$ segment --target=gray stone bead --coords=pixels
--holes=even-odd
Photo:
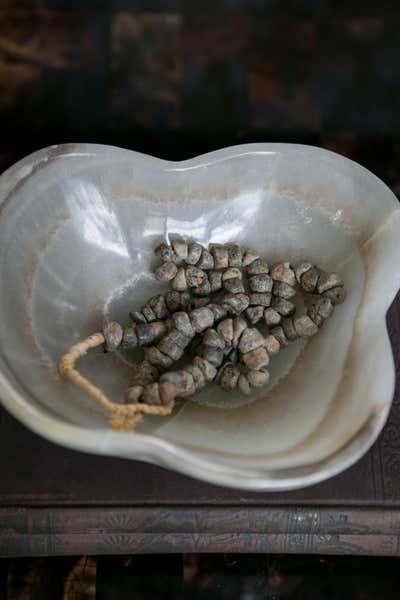
[[[276,336],[272,335],[269,335],[265,337],[264,344],[267,351],[270,356],[278,354],[281,348],[281,346],[280,342]]]
[[[290,301],[283,298],[276,297],[272,301],[272,308],[282,316],[292,316],[295,312],[296,308],[294,304]]]
[[[202,357],[196,356],[193,360],[193,365],[198,367],[201,370],[205,377],[206,381],[210,382],[214,380],[217,374],[216,368],[210,363]]]
[[[249,383],[245,374],[241,373],[239,377],[238,382],[238,387],[241,393],[248,395],[251,393],[251,388]]]
[[[233,325],[233,334],[232,345],[235,349],[236,348],[239,342],[239,340],[242,334],[247,328],[248,326],[246,321],[243,317],[239,316],[234,318],[233,319],[232,321]]]
[[[209,362],[216,368],[220,367],[222,363],[224,358],[224,354],[221,348],[213,348],[207,345],[203,345],[200,352],[201,357],[202,357]]]
[[[273,308],[269,307],[271,308],[265,308],[264,311],[264,318],[265,322],[268,327],[274,327],[278,325],[281,321],[282,318],[278,311],[277,311]]]
[[[315,303],[311,304],[308,308],[307,312],[311,319],[315,322],[318,327],[321,327],[326,319],[330,317],[333,312],[334,308],[332,303],[330,299],[326,297],[322,297],[317,299]]]
[[[228,279],[223,282],[223,286],[225,290],[233,294],[244,293],[245,290],[241,278],[230,278],[232,279]]]
[[[194,381],[192,374],[189,371],[181,369],[183,370],[173,371],[163,374],[160,378],[160,383],[167,382],[173,384],[176,388],[177,396],[181,397],[185,397],[193,395],[195,393],[196,389]]]
[[[189,316],[193,327],[196,332],[200,333],[214,324],[214,315],[212,310],[208,307],[203,307],[191,311]]]
[[[186,263],[192,265],[196,265],[200,260],[202,254],[203,248],[199,243],[193,242],[195,243],[190,244],[188,248],[188,255],[186,261]]]
[[[218,322],[226,317],[228,313],[227,308],[219,304],[211,303],[206,307],[213,311],[214,318],[214,322]]]
[[[242,279],[242,272],[240,268],[232,267],[231,267],[222,272],[217,272],[222,274],[222,281],[227,281],[225,280],[237,278]]]
[[[269,382],[270,376],[269,372],[266,370],[254,370],[250,369],[246,375],[248,381],[251,386],[256,387],[261,387],[265,385]]]
[[[195,332],[187,312],[181,311],[177,311],[172,315],[172,319],[177,330],[186,336],[190,338],[194,336]]]
[[[213,270],[209,271],[208,276],[211,288],[211,292],[216,292],[222,289],[222,280],[223,272],[221,271],[220,271]]]
[[[344,284],[343,281],[338,274],[334,273],[326,273],[322,272],[318,280],[317,289],[317,294],[322,294],[328,290],[338,287],[343,287]]]
[[[214,329],[208,329],[205,333],[203,337],[203,343],[208,346],[215,348],[224,349],[225,345],[225,341],[223,337]]]
[[[173,313],[180,309],[181,307],[181,296],[179,292],[175,291],[170,291],[166,293],[165,298],[167,307],[170,312]]]
[[[346,297],[346,291],[344,287],[338,287],[330,289],[323,293],[323,296],[329,298],[331,301],[333,305],[335,305],[343,303]]]
[[[268,366],[269,362],[269,356],[267,350],[263,347],[259,347],[256,349],[241,355],[241,358],[243,362],[248,368],[258,370],[262,369],[264,367]]]
[[[267,262],[262,259],[258,258],[249,265],[246,270],[247,270],[248,275],[252,275],[267,274],[269,273],[269,266]]]
[[[305,338],[313,336],[318,332],[318,327],[307,314],[294,318],[294,326],[299,336]]]
[[[190,265],[185,268],[185,272],[186,282],[188,287],[196,287],[201,285],[205,277],[205,272],[194,265]]]
[[[123,346],[127,348],[132,348],[137,347],[138,343],[135,326],[128,326],[123,328],[123,335],[122,342]]]
[[[231,391],[235,389],[237,385],[240,374],[239,370],[236,366],[231,363],[226,363],[220,370],[218,374],[218,384],[226,391]]]
[[[301,283],[301,278],[306,272],[312,268],[313,268],[313,265],[309,262],[301,262],[296,266],[294,270],[296,279],[299,284]]]
[[[296,330],[294,326],[293,319],[291,318],[283,318],[281,324],[283,329],[286,336],[289,341],[295,341],[298,337],[297,331]]]
[[[177,272],[173,280],[172,281],[171,286],[173,290],[181,292],[186,290],[188,286],[187,285],[185,269],[184,267],[179,267]]]
[[[157,257],[163,262],[175,262],[177,261],[177,257],[172,247],[166,243],[162,243],[158,246],[157,246],[154,252]]]
[[[208,296],[211,292],[211,285],[209,280],[206,274],[201,284],[192,290],[194,295],[201,296]]]
[[[254,292],[267,293],[272,291],[273,281],[271,277],[267,274],[260,274],[258,275],[254,275],[249,278],[249,285],[250,289]]]
[[[263,293],[257,292],[259,293],[251,293],[249,297],[249,304],[253,306],[258,306],[269,307],[271,303],[272,299],[272,294],[270,293]]]
[[[144,390],[144,386],[139,385],[135,385],[128,388],[125,393],[125,403],[128,404],[135,404],[139,402],[142,396]]]
[[[302,275],[300,280],[300,284],[303,290],[308,293],[313,293],[316,289],[319,277],[320,272],[316,267],[312,267],[312,268],[308,270]]]
[[[247,328],[242,334],[239,341],[238,348],[241,353],[245,354],[260,347],[264,345],[264,338],[260,332],[255,328]]]
[[[231,313],[238,315],[244,311],[249,305],[249,297],[245,294],[230,294],[228,295],[224,295],[222,301],[223,303]]]
[[[174,363],[173,359],[163,353],[155,346],[150,346],[144,349],[145,356],[147,361],[153,365],[159,368],[163,369],[167,369],[171,367]]]
[[[139,311],[131,311],[129,313],[131,320],[135,323],[147,323],[146,319],[143,314]]]
[[[210,244],[209,249],[214,259],[214,269],[221,269],[229,267],[229,260],[228,249],[226,246],[218,244]]]
[[[263,317],[264,313],[264,309],[265,310],[263,306],[252,306],[248,308],[247,308],[245,312],[247,318],[251,324],[255,324],[260,321]]]
[[[156,268],[155,272],[155,276],[158,281],[165,282],[170,281],[174,279],[177,273],[178,269],[175,263],[171,261],[163,262],[159,267]]]
[[[186,366],[185,365],[184,370],[188,372],[192,375],[194,382],[194,383],[196,390],[199,390],[206,386],[206,380],[204,375],[202,371],[199,367],[190,364]]]
[[[212,255],[207,249],[203,248],[202,254],[200,259],[197,265],[200,269],[207,270],[214,269],[214,259]]]
[[[122,341],[123,337],[123,329],[120,324],[114,321],[111,321],[104,325],[103,329],[103,333],[105,340],[105,346],[106,350],[110,352],[116,350],[120,345]]]
[[[188,245],[186,241],[179,239],[174,239],[172,242],[172,246],[174,251],[176,255],[180,261],[186,261],[186,260],[188,256]]]
[[[283,262],[281,263],[277,263],[272,266],[270,270],[270,274],[273,280],[285,283],[293,287],[296,283],[295,273],[291,266],[289,262]]]
[[[178,361],[183,355],[184,350],[173,338],[175,337],[168,334],[158,343],[157,347],[160,351],[175,361]]]
[[[159,383],[150,383],[152,384],[147,384],[144,388],[141,398],[142,403],[152,405],[161,405],[162,403],[160,396],[159,389]]]
[[[156,316],[152,308],[147,304],[144,306],[143,306],[141,311],[145,318],[147,322],[148,323],[152,322],[156,320]]]
[[[220,322],[217,326],[217,331],[219,335],[223,338],[226,344],[231,344],[233,337],[233,321],[231,318],[227,318]]]
[[[140,385],[144,386],[155,381],[159,377],[159,373],[156,367],[146,360],[144,360],[139,363],[135,364],[131,378],[131,385]]]
[[[273,289],[273,294],[281,298],[288,300],[296,295],[296,291],[295,288],[285,283],[281,282],[274,282]]]
[[[249,249],[245,251],[244,252],[242,259],[242,265],[243,267],[247,267],[260,258],[258,254],[254,251]]]
[[[157,319],[165,319],[168,315],[168,311],[165,298],[162,294],[154,296],[149,300],[148,304],[152,309]]]
[[[228,263],[230,267],[240,267],[242,264],[242,250],[239,245],[233,244],[229,244],[228,247]]]
[[[281,326],[279,326],[272,329],[271,330],[271,335],[275,337],[278,341],[280,343],[281,347],[286,346],[289,344],[288,339],[287,339],[283,329]]]

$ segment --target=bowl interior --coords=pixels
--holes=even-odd
[[[365,290],[365,264],[351,219],[344,228],[340,226],[341,214],[322,207],[312,194],[314,177],[323,187],[324,172],[310,174],[309,201],[299,201],[294,181],[302,181],[298,164],[278,160],[268,152],[180,168],[113,148],[82,157],[76,152],[45,162],[33,175],[29,172],[0,213],[0,235],[3,246],[0,264],[0,339],[1,367],[18,390],[34,404],[66,421],[105,433],[108,427],[103,414],[83,393],[58,378],[57,361],[71,344],[100,328],[105,317],[128,323],[128,311],[138,309],[149,296],[165,290],[151,275],[154,245],[176,233],[202,243],[233,241],[255,249],[270,261],[307,259],[328,270],[339,270],[345,282],[349,297],[314,339],[305,345],[301,342],[292,345],[271,362],[271,382],[268,388],[254,391],[248,399],[212,385],[188,402],[179,402],[170,418],[146,417],[138,431],[225,461],[260,461],[267,468],[300,464],[322,459],[309,448],[305,456],[295,450],[314,436],[326,418],[344,419],[343,399],[338,397],[354,332],[356,317]],[[120,400],[139,352],[104,353],[99,349],[78,364],[82,372],[105,390],[115,400]],[[340,447],[342,432],[331,431],[327,434],[331,446]],[[348,397],[346,403],[358,406],[359,398]],[[365,193],[352,187],[352,193]],[[377,326],[383,317],[376,315]],[[331,181],[325,176],[327,190]]]

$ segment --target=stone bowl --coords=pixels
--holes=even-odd
[[[253,490],[286,490],[313,484],[342,471],[361,457],[376,439],[386,420],[394,394],[395,371],[385,320],[386,313],[400,285],[400,213],[396,198],[378,178],[356,163],[323,149],[291,144],[253,144],[227,148],[183,162],[169,162],[122,149],[100,145],[68,144],[39,150],[17,163],[0,177],[0,395],[3,405],[26,426],[49,440],[77,450],[148,461],[217,484]],[[58,376],[57,363],[67,347],[100,328],[106,317],[128,322],[128,311],[140,307],[149,296],[165,289],[152,276],[154,246],[174,233],[204,243],[234,241],[253,248],[269,260],[309,260],[326,269],[340,272],[349,295],[316,337],[306,344],[297,342],[272,361],[270,387],[254,391],[248,399],[212,385],[191,399],[178,402],[171,417],[146,417],[134,433],[111,430],[103,413],[93,401]],[[78,364],[80,370],[116,401],[122,398],[136,354],[131,352],[104,354],[99,348]]]

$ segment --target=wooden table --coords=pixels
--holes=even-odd
[[[254,493],[212,486],[145,463],[89,455],[65,449],[47,442],[25,429],[2,409],[0,413],[0,556],[31,556],[38,555],[207,552],[318,553],[400,555],[400,364],[398,347],[400,338],[400,294],[389,311],[388,324],[397,367],[396,395],[389,421],[377,442],[365,457],[345,473],[314,487],[287,493]]]

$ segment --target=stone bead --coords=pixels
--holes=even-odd
[[[263,317],[264,313],[264,309],[265,310],[263,306],[252,306],[248,308],[247,308],[245,312],[246,316],[250,322],[251,324],[255,324],[260,321]]]
[[[346,297],[346,291],[344,287],[338,287],[330,289],[323,293],[323,296],[329,298],[331,301],[333,305],[335,305],[343,303]]]
[[[144,390],[144,386],[139,385],[135,385],[130,387],[126,390],[125,397],[125,403],[128,404],[135,404],[139,402],[142,396]]]
[[[267,274],[260,274],[258,275],[254,275],[249,278],[249,286],[252,291],[255,292],[267,293],[272,291],[273,281],[271,277]]]
[[[221,271],[220,271],[213,270],[209,271],[208,276],[211,288],[211,292],[215,292],[221,290],[222,288],[222,282],[223,272]]]
[[[309,337],[313,336],[319,331],[317,326],[308,315],[302,315],[294,319],[294,326],[297,332],[300,337]]]
[[[210,299],[211,300],[209,296],[200,296],[196,297],[193,297],[192,301],[192,305],[193,309],[198,308],[200,308],[206,306],[210,303]]]
[[[246,320],[242,317],[239,316],[232,319],[233,327],[233,332],[232,345],[235,349],[236,348],[239,342],[239,340],[242,334],[247,328],[248,326]]]
[[[110,352],[116,350],[120,345],[122,341],[123,337],[123,329],[120,324],[114,321],[112,321],[104,325],[103,329],[103,333],[105,340],[105,346],[106,350]]]
[[[166,293],[165,298],[167,307],[170,312],[173,313],[180,309],[181,307],[181,296],[179,292],[175,291],[170,291]]]
[[[247,267],[247,271],[248,275],[252,275],[267,274],[269,273],[269,266],[267,262],[259,258],[254,261]]]
[[[144,351],[146,359],[148,362],[157,367],[162,369],[166,369],[170,368],[173,364],[173,359],[163,353],[155,346],[150,346],[146,348],[145,347]]]
[[[280,326],[273,328],[270,333],[273,336],[277,339],[280,344],[281,347],[286,346],[288,345],[288,341],[284,332],[283,328]]]
[[[334,273],[330,273],[330,274],[322,272],[318,280],[317,289],[317,294],[322,294],[328,290],[338,287],[343,287],[344,284],[343,281],[338,274]]]
[[[186,283],[189,288],[194,287],[200,286],[203,281],[205,276],[205,272],[197,267],[193,265],[186,266],[185,273]]]
[[[141,399],[143,404],[156,405],[161,405],[162,403],[160,396],[159,389],[159,383],[150,383],[152,384],[147,384],[144,388]]]
[[[183,355],[184,349],[171,338],[169,334],[163,338],[158,344],[158,348],[161,352],[169,357],[175,361],[178,361]]]
[[[253,263],[255,261],[259,259],[259,254],[252,250],[246,250],[243,255],[242,260],[242,265],[243,267],[247,267]]]
[[[186,260],[188,256],[188,244],[184,240],[178,239],[176,239],[172,241],[172,246],[174,251],[176,255],[180,261],[186,261]]]
[[[138,341],[138,346],[146,346],[152,344],[156,341],[160,339],[165,334],[167,330],[167,324],[163,321],[158,321],[154,323],[141,324],[137,324],[136,329],[136,333]]]
[[[265,337],[264,344],[267,351],[269,355],[277,355],[281,348],[281,345],[277,337],[273,335],[269,335]]]
[[[255,328],[247,328],[242,334],[239,341],[238,348],[241,353],[244,354],[256,349],[264,345],[264,338],[262,334]]]
[[[218,270],[219,269],[223,269],[229,267],[229,260],[228,249],[226,246],[218,244],[210,244],[209,248],[212,255],[214,259],[214,268]]]
[[[201,257],[203,249],[203,248],[200,244],[195,242],[195,243],[190,244],[188,248],[188,254],[186,259],[186,263],[192,265],[196,265],[199,261]]]
[[[180,305],[181,309],[186,310],[184,309],[190,310],[192,302],[192,298],[190,293],[188,291],[184,291],[179,293],[180,295]]]
[[[189,317],[187,313],[183,311],[177,311],[172,315],[172,319],[177,330],[183,334],[188,337],[194,337],[195,333]]]
[[[233,337],[233,321],[231,318],[227,318],[220,322],[217,326],[217,330],[218,334],[222,337],[226,344],[231,344]]]
[[[271,303],[272,299],[272,294],[270,293],[252,293],[249,297],[249,301],[250,305],[254,306],[258,306],[269,307]]]
[[[330,299],[326,297],[321,297],[314,303],[309,306],[307,312],[311,319],[315,322],[318,327],[321,327],[326,319],[330,317],[333,312],[334,308]]]
[[[273,289],[273,294],[277,296],[286,300],[288,300],[296,295],[296,291],[295,288],[285,283],[281,282],[274,282]]]
[[[201,370],[205,377],[206,381],[210,382],[214,380],[217,374],[216,368],[210,363],[202,357],[196,356],[193,360],[193,365],[197,367]]]
[[[179,330],[176,328],[172,328],[165,338],[163,339],[167,338],[171,341],[175,343],[184,350],[187,347],[191,340],[193,336],[193,335],[188,336],[184,334]]]
[[[145,318],[147,322],[148,323],[149,323],[156,320],[156,316],[152,308],[147,303],[146,305],[142,307],[142,311],[141,311]]]
[[[234,314],[238,315],[246,309],[249,305],[249,297],[245,294],[230,294],[228,295],[224,295],[222,301],[227,307],[230,312]]]
[[[215,348],[224,349],[225,345],[225,341],[223,337],[214,329],[208,329],[205,333],[203,339],[203,343],[207,345],[208,346]]]
[[[131,311],[129,313],[131,320],[135,323],[147,323],[147,322],[143,314],[139,311]]]
[[[269,382],[270,376],[269,372],[266,370],[249,370],[247,374],[246,374],[249,384],[254,387],[260,387],[265,385]]]
[[[237,363],[238,359],[238,353],[237,349],[233,348],[235,349],[230,350],[232,351],[228,354],[228,357],[229,361],[233,363]]]
[[[227,269],[221,273],[222,279],[222,281],[227,281],[225,280],[237,278],[242,279],[242,273],[241,269],[234,267],[232,267]]]
[[[172,289],[176,291],[185,291],[187,288],[187,283],[186,279],[185,268],[184,267],[180,267],[177,272],[171,284]]]
[[[177,390],[175,385],[167,381],[163,382],[159,382],[159,393],[162,406],[163,405],[168,405],[175,400],[177,394]]]
[[[199,390],[206,386],[206,382],[205,377],[203,373],[200,368],[191,364],[186,366],[185,366],[184,370],[188,372],[192,375],[194,382],[194,383],[196,390]]]
[[[132,385],[146,385],[155,381],[158,377],[159,373],[156,367],[146,360],[144,360],[139,363],[135,365],[132,375],[131,380]]]
[[[301,283],[301,279],[304,274],[314,266],[309,262],[302,262],[295,267],[295,275],[296,279],[299,284]]]
[[[234,365],[230,363],[226,363],[220,370],[218,374],[218,382],[221,387],[226,391],[230,391],[234,390],[237,385],[240,374],[239,369]]]
[[[228,263],[230,267],[240,267],[242,264],[242,250],[239,245],[233,244],[229,244],[228,247]]]
[[[190,315],[190,319],[195,332],[200,333],[214,324],[214,315],[212,310],[208,307],[203,307],[191,311]]]
[[[209,280],[206,274],[203,280],[200,285],[194,288],[193,289],[193,294],[199,296],[208,296],[211,292],[211,285]]]
[[[248,368],[258,370],[262,369],[264,367],[268,366],[269,362],[269,356],[266,349],[263,347],[259,347],[256,349],[251,351],[246,353],[247,354],[242,354],[242,361]]]
[[[177,261],[177,257],[172,247],[169,245],[165,243],[161,243],[155,250],[154,252],[157,257],[163,262],[175,262]]]
[[[302,275],[300,280],[300,284],[303,290],[308,293],[313,293],[316,289],[319,277],[319,271],[316,267],[312,267],[312,268],[308,270]]]
[[[137,347],[138,343],[135,326],[129,326],[124,328],[123,333],[122,343],[124,347],[131,348]]]
[[[176,388],[177,396],[182,397],[186,397],[194,394],[196,390],[194,380],[192,374],[186,370],[181,370],[177,371],[173,371],[163,374],[160,378],[160,383],[167,382],[173,384]]]
[[[167,261],[160,265],[155,271],[155,276],[158,281],[165,282],[170,281],[174,279],[177,273],[178,269],[175,263],[171,261]]]
[[[208,305],[208,308],[213,312],[214,318],[214,322],[218,322],[222,319],[226,317],[228,313],[227,308],[219,304],[212,303]]]
[[[200,269],[207,270],[214,269],[214,259],[212,255],[207,249],[203,248],[202,254],[200,259],[197,265]]]
[[[200,356],[212,364],[216,368],[220,367],[224,359],[224,354],[221,348],[213,348],[204,344],[200,352]]]
[[[252,392],[251,391],[250,385],[245,374],[242,373],[239,377],[238,382],[238,387],[241,393],[248,395]]]
[[[278,297],[273,299],[272,306],[276,312],[277,312],[282,316],[292,316],[295,312],[296,308],[294,304],[290,301],[283,298],[278,298]]]
[[[273,308],[265,308],[264,311],[264,316],[265,322],[268,327],[273,327],[278,325],[281,321],[281,315]]]
[[[153,297],[149,300],[148,304],[152,309],[157,319],[165,319],[168,315],[168,311],[165,298],[162,294]]]
[[[273,280],[285,283],[293,287],[296,283],[295,273],[291,267],[290,262],[283,262],[281,263],[277,263],[272,266],[270,270],[270,274]]]
[[[283,318],[281,324],[283,329],[286,336],[289,341],[295,341],[298,337],[297,331],[296,330],[294,326],[293,319],[291,318]]]
[[[233,294],[244,293],[245,290],[241,278],[230,278],[232,279],[228,279],[223,282],[223,286],[225,290]]]

